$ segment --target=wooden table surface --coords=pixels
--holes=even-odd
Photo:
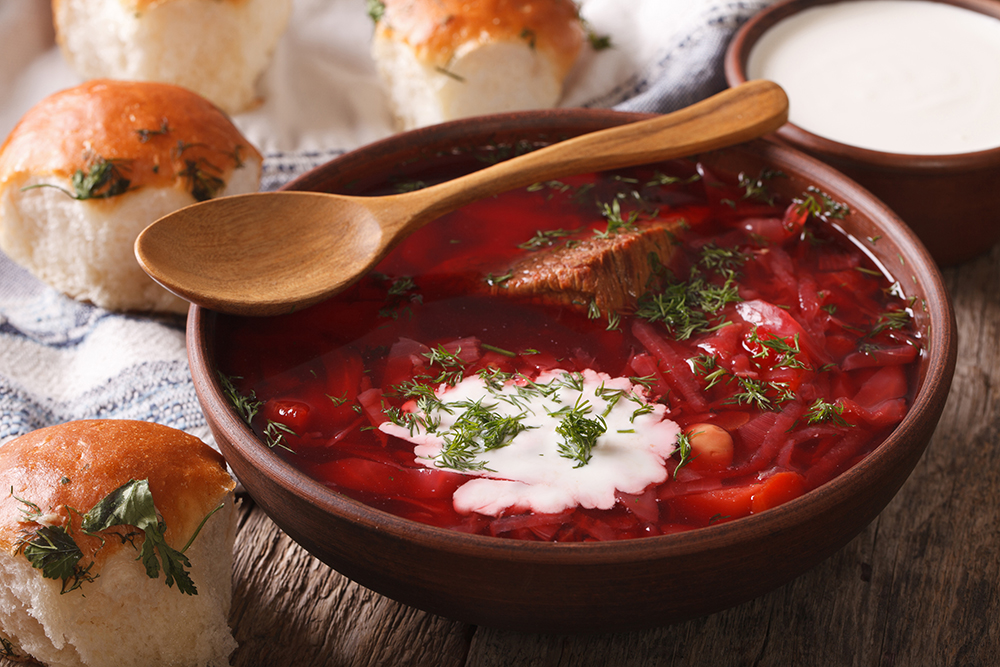
[[[1000,245],[985,256],[944,272],[956,308],[960,355],[950,397],[935,436],[909,480],[882,514],[843,550],[786,586],[738,607],[678,625],[648,631],[580,636],[524,634],[467,625],[407,607],[360,587],[308,555],[275,527],[259,508],[247,505],[238,537],[231,621],[240,646],[232,661],[238,667],[416,665],[435,667],[552,666],[765,665],[867,665],[895,666],[1000,665]]]
[[[608,665],[612,667],[684,665],[827,666],[983,666],[1000,664],[1000,347],[1000,245],[985,256],[944,272],[956,309],[960,340],[957,370],[946,410],[926,453],[903,488],[881,515],[844,549],[786,586],[741,606],[675,626],[628,633],[575,636],[514,633],[463,624],[407,607],[360,587],[308,555],[279,530],[251,501],[244,504],[237,544],[231,622],[240,645],[231,662],[238,667],[402,666],[455,667]],[[16,665],[0,659],[0,667]]]

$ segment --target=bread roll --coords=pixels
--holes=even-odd
[[[52,95],[31,109],[19,122],[0,149],[0,249],[39,278],[72,297],[114,310],[185,312],[189,304],[156,284],[143,272],[135,258],[133,246],[139,232],[160,217],[196,201],[226,195],[258,191],[262,156],[240,133],[225,114],[207,100],[183,88],[165,84],[98,80]]]
[[[563,82],[581,50],[586,35],[573,0],[381,0],[381,12],[375,11],[376,25],[371,49],[379,74],[384,80],[392,107],[401,129],[409,129],[453,119],[497,112],[554,107],[562,94]]]
[[[171,83],[189,88],[214,102],[230,114],[253,108],[256,102],[256,82],[269,63],[274,49],[287,26],[293,0],[53,0],[52,5],[57,40],[64,56],[73,69],[86,79],[103,78]]]
[[[0,445],[0,600],[0,654],[21,658],[29,657],[51,666],[225,666],[236,644],[227,623],[231,599],[231,575],[236,522],[232,480],[220,455],[196,438],[178,430],[147,422],[120,420],[86,420],[41,429]],[[155,556],[162,567],[151,577],[139,556],[150,534],[135,525],[117,525],[89,535],[83,531],[92,509],[120,487],[142,490],[144,480],[165,530],[161,531],[167,545],[178,552],[195,536],[185,553],[193,594],[181,574],[168,586],[163,566],[165,549],[157,545]],[[40,568],[31,561],[48,537],[64,547]],[[139,513],[123,502],[113,504],[127,521],[137,521]],[[76,548],[80,558],[75,564],[65,560]],[[61,562],[63,578],[55,576]]]

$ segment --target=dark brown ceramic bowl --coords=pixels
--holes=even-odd
[[[779,169],[790,177],[780,181],[790,197],[815,184],[853,209],[843,226],[858,238],[882,237],[869,251],[917,297],[916,324],[927,345],[919,365],[919,387],[912,409],[895,431],[865,460],[836,479],[780,507],[734,521],[686,533],[605,543],[538,543],[465,534],[407,521],[342,496],[298,471],[259,441],[229,406],[219,383],[213,359],[226,341],[216,339],[217,314],[192,306],[188,322],[189,358],[197,392],[219,446],[246,490],[285,532],[323,562],[364,586],[413,606],[470,623],[529,631],[614,631],[661,625],[717,611],[751,599],[796,577],[846,544],[877,516],[907,478],[927,445],[942,412],[954,368],[956,348],[953,312],[936,265],[916,237],[886,207],[853,182],[800,152],[762,141],[701,157],[720,171],[759,173],[763,167]],[[337,192],[362,190],[404,170],[417,174],[424,164],[456,161],[471,146],[555,140],[644,117],[605,111],[569,110],[523,113],[456,122],[399,135],[339,157],[292,183],[289,188]]]
[[[1000,240],[1000,148],[970,153],[947,155],[906,155],[865,149],[831,140],[788,123],[776,132],[777,139],[827,163],[864,186],[890,207],[922,240],[940,266],[954,265],[985,252]],[[727,81],[732,87],[747,80],[746,66],[754,46],[765,32],[784,19],[806,9],[843,0],[780,0],[753,17],[738,30],[728,47],[724,62]],[[994,0],[935,0],[967,9],[1000,19],[1000,4]],[[794,109],[795,100],[790,98],[790,106]]]

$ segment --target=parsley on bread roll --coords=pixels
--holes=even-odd
[[[272,54],[287,26],[293,0],[52,0],[52,7],[57,39],[65,59],[76,72],[87,79],[104,78],[171,83],[188,88],[206,97],[231,114],[247,110],[256,104],[256,82],[271,60]]]
[[[231,571],[237,517],[233,497],[234,484],[220,455],[193,435],[154,423],[125,420],[83,420],[40,429],[0,445],[0,605],[0,656],[34,659],[50,666],[225,666],[236,644],[227,623],[231,599]]]
[[[24,115],[0,149],[0,247],[9,257],[43,281],[70,296],[112,310],[186,312],[188,303],[158,285],[142,271],[134,255],[134,240],[142,230],[157,219],[184,206],[217,196],[258,191],[263,157],[240,133],[223,111],[204,98],[178,86],[155,83],[95,80],[47,97]]]
[[[507,111],[554,107],[562,94],[563,82],[578,56],[586,36],[574,0],[376,0],[372,14],[376,22],[371,52],[387,89],[391,105],[402,130],[464,117]]]

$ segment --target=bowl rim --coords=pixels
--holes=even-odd
[[[356,523],[365,529],[391,533],[403,538],[418,533],[425,547],[502,559],[515,557],[522,562],[571,564],[598,564],[681,556],[728,548],[744,532],[773,534],[799,525],[795,518],[826,513],[853,496],[853,489],[886,468],[919,458],[925,446],[914,445],[934,427],[949,391],[957,354],[954,310],[940,271],[921,241],[888,207],[863,188],[833,168],[793,148],[765,140],[749,142],[769,157],[795,162],[797,166],[823,174],[824,184],[835,190],[854,189],[858,207],[885,221],[908,270],[921,279],[930,326],[923,354],[927,357],[926,373],[905,418],[873,452],[829,482],[775,508],[735,520],[680,533],[600,542],[538,542],[471,534],[404,519],[338,493],[298,470],[259,440],[229,405],[214,370],[213,356],[206,343],[217,314],[192,304],[187,320],[187,343],[190,368],[202,407],[214,417],[247,462],[270,481],[327,512]],[[370,152],[387,153],[407,139],[454,141],[466,136],[490,136],[490,128],[505,127],[513,116],[528,126],[524,131],[562,127],[574,121],[604,123],[637,120],[650,114],[584,109],[563,109],[523,112],[465,119],[394,135],[335,158],[287,184],[283,189],[308,188],[315,172]]]
[[[899,153],[869,149],[834,140],[809,131],[789,121],[776,131],[776,135],[798,147],[847,162],[857,162],[873,168],[910,173],[958,173],[1000,165],[1000,147],[962,153],[937,154]],[[865,2],[870,0],[779,0],[750,17],[734,34],[724,54],[723,69],[728,85],[734,86],[747,81],[746,64],[753,48],[765,32],[781,21],[802,11],[823,5],[853,2]],[[918,0],[953,6],[1000,19],[1000,4],[992,0]]]

